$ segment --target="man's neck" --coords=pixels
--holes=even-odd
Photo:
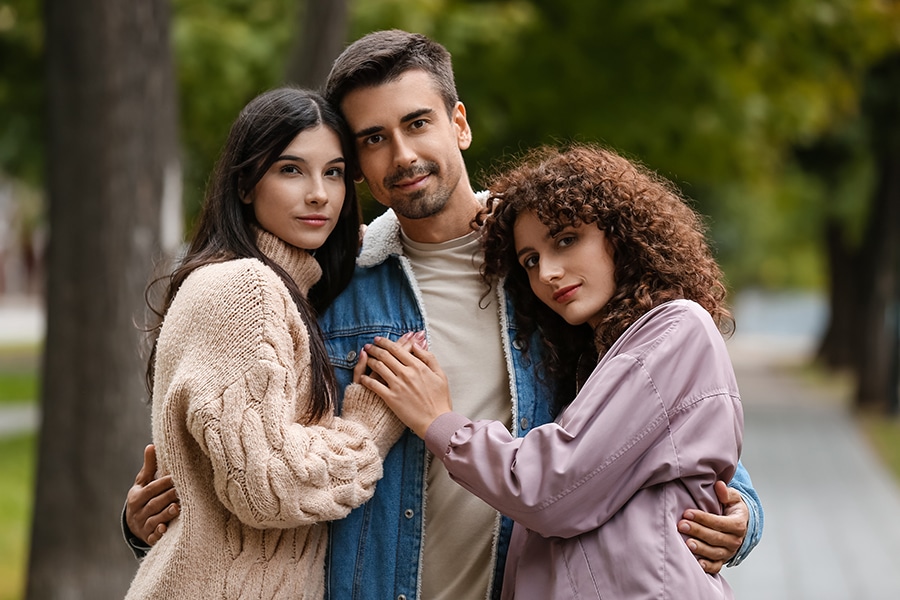
[[[474,192],[468,186],[465,192],[459,190],[460,196],[448,203],[440,213],[424,219],[410,219],[397,215],[403,233],[411,240],[422,243],[439,243],[458,238],[472,231],[472,222],[481,206]]]

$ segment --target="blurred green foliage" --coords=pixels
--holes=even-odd
[[[453,53],[458,86],[476,139],[466,155],[472,177],[479,186],[500,161],[536,144],[574,139],[604,143],[644,163],[676,182],[708,217],[716,249],[733,285],[821,287],[826,276],[820,238],[824,219],[838,216],[850,236],[859,235],[871,192],[872,169],[859,116],[860,83],[867,68],[885,54],[900,51],[900,3],[887,0],[643,0],[592,2],[571,0],[350,0],[350,40],[374,29],[395,27],[424,33],[443,43]],[[260,91],[281,83],[302,9],[302,0],[174,0],[172,34],[178,73],[187,219],[195,215],[208,174],[239,108]],[[40,181],[40,20],[38,0],[17,0],[15,5],[0,0],[0,170],[30,181]],[[842,164],[841,173],[825,182],[798,167],[795,151],[829,137],[842,140],[853,151]]]

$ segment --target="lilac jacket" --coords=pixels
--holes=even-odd
[[[456,413],[441,415],[427,431],[426,443],[457,482],[515,521],[504,577],[503,598],[534,599],[733,598],[725,579],[704,573],[675,526],[686,506],[721,513],[713,488],[716,480],[730,481],[741,451],[743,416],[737,385],[724,341],[707,312],[695,302],[677,300],[655,308],[630,327],[605,355],[572,403],[551,423],[536,428],[521,438],[514,438],[500,422],[474,421]]]

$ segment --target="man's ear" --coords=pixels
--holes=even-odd
[[[472,142],[472,133],[466,117],[466,108],[462,102],[457,102],[452,114],[452,121],[457,131],[457,142],[460,150],[465,150],[469,148]]]

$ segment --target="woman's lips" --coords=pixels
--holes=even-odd
[[[565,302],[570,299],[581,286],[579,284],[564,287],[557,291],[553,295],[553,299],[557,302]]]

